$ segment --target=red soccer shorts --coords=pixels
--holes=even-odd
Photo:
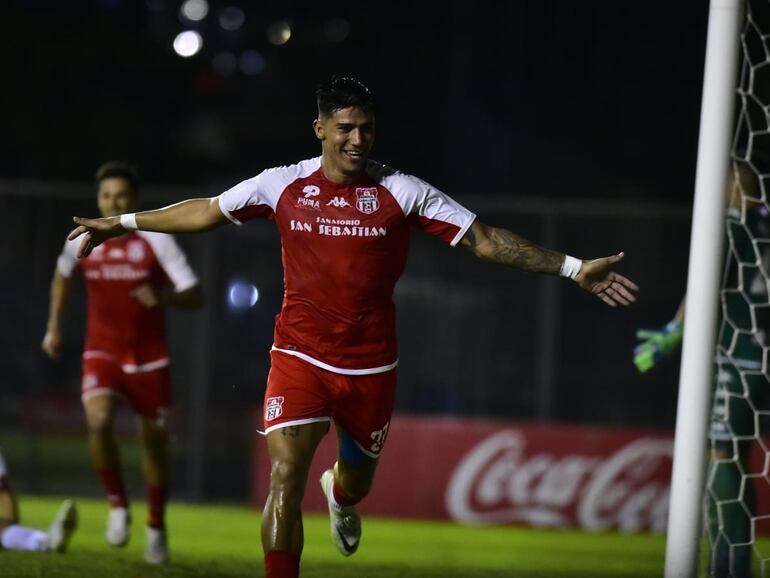
[[[271,351],[271,365],[265,394],[263,419],[266,433],[278,428],[332,420],[353,438],[365,454],[377,458],[384,445],[394,402],[396,386],[396,370],[366,375],[344,375],[325,370],[296,357],[277,351]]]
[[[81,394],[83,401],[97,395],[110,395],[119,394],[126,398],[136,413],[153,421],[160,422],[165,419],[169,407],[171,403],[171,384],[170,371],[168,366],[161,367],[150,371],[131,373],[124,372],[118,363],[105,357],[89,357],[83,359]]]

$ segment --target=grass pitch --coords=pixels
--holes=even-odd
[[[665,541],[663,536],[642,534],[630,535],[505,527],[468,527],[448,523],[364,518],[362,546],[352,558],[343,558],[332,545],[327,518],[323,516],[305,516],[305,547],[301,569],[302,578],[503,578],[546,578],[575,577],[650,578],[662,575]],[[203,505],[171,504],[168,517],[172,564],[160,568],[143,563],[145,505],[135,502],[133,506],[134,521],[130,544],[122,550],[108,547],[103,537],[107,505],[101,500],[79,499],[80,526],[71,543],[69,552],[63,555],[0,551],[0,576],[11,578],[215,578],[257,578],[263,576],[259,512],[245,507]],[[61,501],[57,498],[22,496],[20,500],[22,520],[25,525],[46,528]]]

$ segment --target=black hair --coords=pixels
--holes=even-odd
[[[333,76],[328,83],[320,85],[316,91],[316,98],[319,116],[329,116],[341,109],[353,107],[359,108],[369,113],[375,113],[375,105],[373,97],[369,88],[355,78],[349,77]]]
[[[137,171],[134,166],[122,161],[109,161],[100,165],[95,174],[95,181],[97,186],[104,180],[110,178],[120,178],[126,180],[133,191],[138,192],[140,183]]]

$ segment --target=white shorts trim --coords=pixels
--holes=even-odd
[[[132,364],[124,364],[120,365],[120,369],[127,374],[150,372],[167,366],[171,363],[168,357],[164,357],[150,362],[138,365]],[[83,359],[102,359],[107,360],[119,365],[119,361],[114,355],[104,352],[96,350],[90,350],[83,353]]]
[[[257,430],[261,435],[266,435],[272,431],[283,428],[320,422],[330,422],[331,418],[327,416],[323,416],[325,417],[309,418],[289,421],[276,424],[266,428],[264,432]]]
[[[122,365],[121,368],[124,373],[131,374],[149,372],[165,367],[169,365],[169,358],[163,358],[158,360],[140,365],[126,364]]]
[[[398,365],[398,359],[389,365],[372,368],[362,369],[348,369],[336,367],[315,359],[303,353],[296,351],[283,349],[272,346],[271,351],[278,351],[293,356],[297,357],[313,365],[334,373],[346,375],[368,375],[382,373],[392,370]]]
[[[355,440],[353,440],[354,442],[361,452],[370,457],[374,459],[379,459],[380,455],[380,453],[374,453],[370,451],[365,449],[360,443]]]

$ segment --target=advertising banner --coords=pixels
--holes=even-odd
[[[629,428],[573,426],[460,418],[417,417],[400,415],[393,418],[373,489],[360,507],[362,514],[414,518],[445,519],[474,524],[524,524],[540,526],[573,527],[595,530],[648,531],[663,532],[666,527],[674,435],[670,432]],[[324,439],[313,463],[303,506],[305,512],[326,512],[326,504],[318,483],[321,473],[333,464],[336,456],[336,436],[331,432]],[[269,462],[264,438],[260,435],[256,442],[252,496],[255,505],[261,508],[267,493],[269,478]],[[767,502],[767,496],[760,495],[760,502]]]

